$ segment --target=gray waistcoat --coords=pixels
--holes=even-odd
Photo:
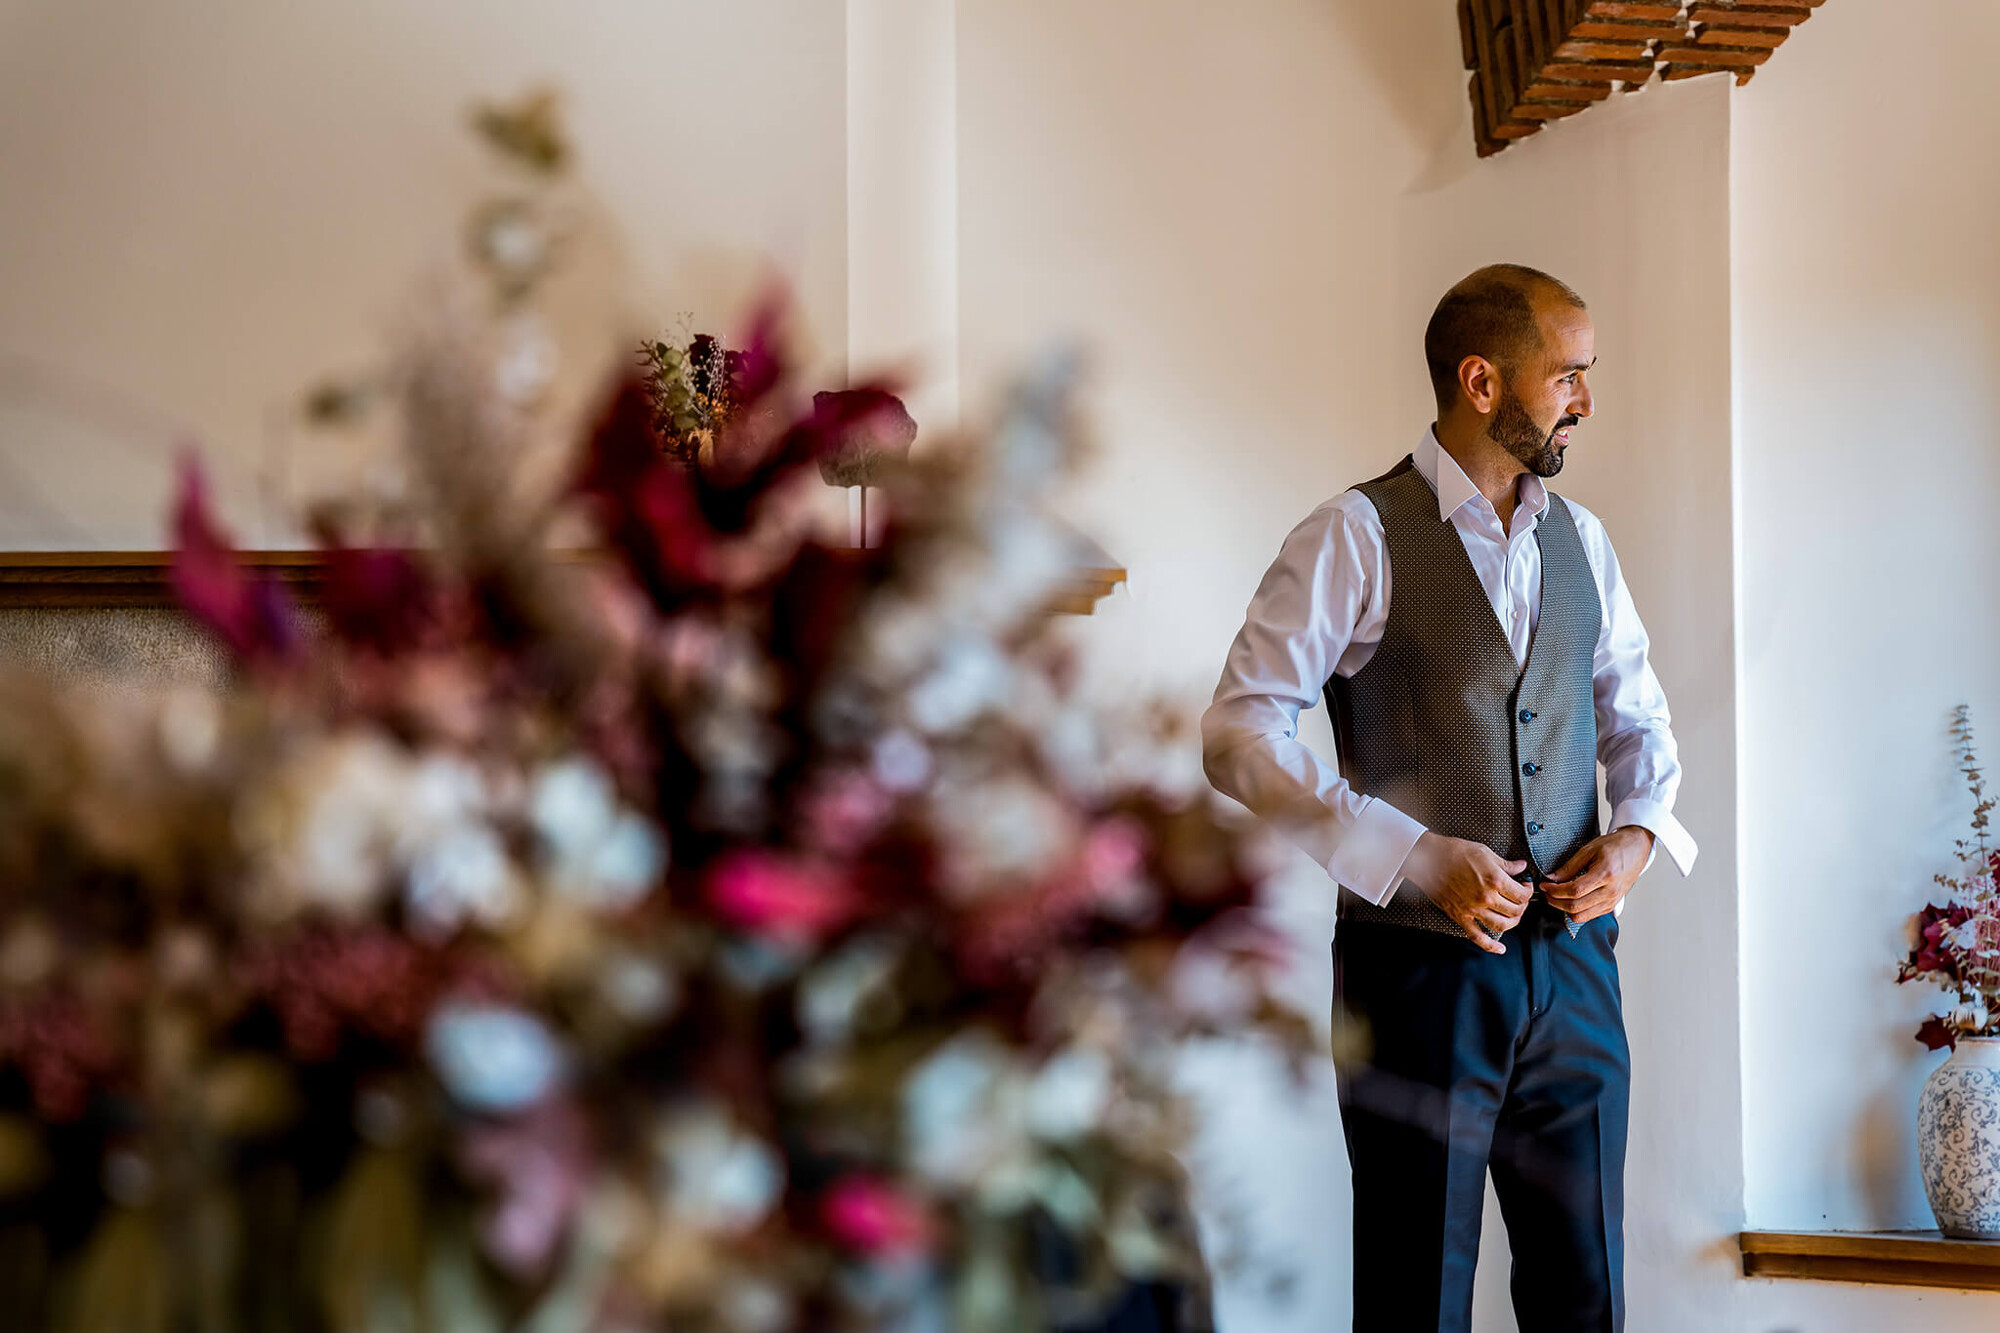
[[[1525,859],[1543,879],[1599,831],[1592,667],[1603,616],[1596,586],[1567,505],[1553,493],[1534,534],[1543,558],[1540,611],[1525,668],[1519,665],[1453,524],[1439,518],[1437,497],[1409,457],[1390,473],[1356,488],[1374,504],[1384,526],[1391,579],[1390,606],[1382,642],[1369,662],[1350,679],[1336,675],[1325,684],[1344,778],[1362,794],[1383,799],[1436,833],[1483,843],[1508,860]],[[1377,907],[1342,888],[1339,914],[1463,936],[1464,932],[1406,880],[1387,907]]]

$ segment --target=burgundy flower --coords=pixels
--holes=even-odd
[[[171,579],[177,598],[188,613],[215,633],[238,661],[246,665],[284,661],[294,653],[298,644],[291,601],[274,580],[252,575],[239,564],[235,550],[210,513],[206,480],[198,461],[190,454],[183,461],[175,521],[176,549]]]
[[[337,1053],[343,1034],[354,1032],[397,1045],[413,1045],[441,992],[462,978],[452,959],[397,932],[377,927],[315,928],[298,932],[247,963],[246,980],[253,993],[261,994],[278,1016],[294,1056],[308,1062],[328,1059]]]
[[[866,386],[842,391],[815,393],[809,427],[822,437],[815,447],[822,477],[830,486],[876,485],[884,461],[906,456],[919,430],[901,399],[881,386]]]
[[[756,407],[782,383],[787,369],[781,342],[780,327],[789,299],[781,289],[768,294],[755,310],[741,344],[742,351],[732,354],[736,361],[731,370],[731,395],[741,411],[747,412]]]
[[[1957,1029],[1947,1024],[1938,1016],[1933,1015],[1925,1019],[1916,1034],[1917,1039],[1924,1044],[1927,1050],[1933,1051],[1945,1047],[1950,1047],[1955,1050]]]
[[[431,578],[409,551],[390,548],[359,548],[346,546],[332,533],[324,533],[324,579],[321,602],[331,627],[346,642],[392,655],[417,646],[434,620],[437,591]]]
[[[75,996],[51,993],[0,1012],[0,1063],[12,1063],[26,1082],[37,1116],[47,1123],[68,1123],[80,1118],[88,1108],[92,1090],[104,1084],[120,1064],[118,1045]]]
[[[665,457],[653,427],[648,393],[641,381],[628,378],[613,395],[592,434],[583,470],[574,485],[577,492],[593,502],[605,537],[637,581],[660,606],[674,605],[689,593],[712,585],[716,573],[715,537],[701,510],[694,475]]]

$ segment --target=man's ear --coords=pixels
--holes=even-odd
[[[1459,382],[1469,404],[1482,416],[1490,414],[1497,408],[1501,393],[1501,377],[1498,368],[1485,358],[1475,355],[1463,359],[1458,368]]]

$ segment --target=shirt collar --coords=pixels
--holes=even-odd
[[[1414,465],[1438,497],[1440,519],[1448,522],[1463,505],[1477,501],[1490,512],[1492,508],[1452,456],[1439,444],[1434,427],[1428,428],[1413,454]],[[1531,518],[1538,520],[1548,506],[1548,494],[1541,478],[1525,472],[1518,481],[1517,500]]]

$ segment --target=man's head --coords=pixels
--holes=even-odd
[[[1476,421],[1482,433],[1538,476],[1551,478],[1561,470],[1569,429],[1595,411],[1587,375],[1595,360],[1593,327],[1585,303],[1571,288],[1547,274],[1521,265],[1502,264],[1480,269],[1454,286],[1440,302],[1427,329],[1425,351],[1437,400],[1440,426],[1455,420]]]

